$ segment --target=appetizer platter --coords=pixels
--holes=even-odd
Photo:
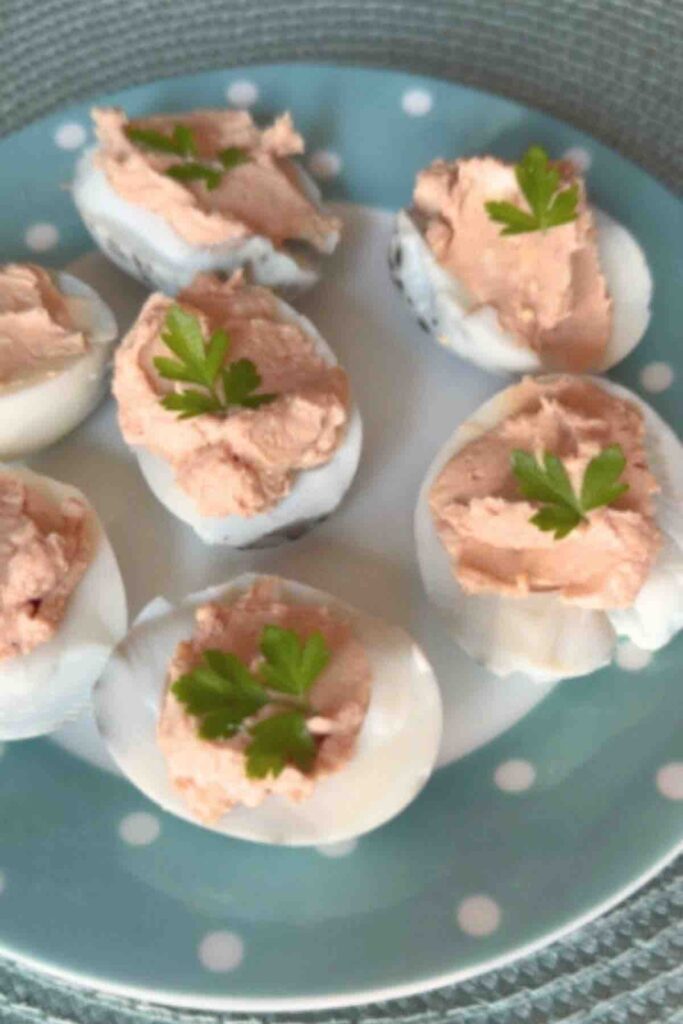
[[[230,1011],[306,1010],[406,995],[480,973],[548,943],[621,900],[677,854],[683,843],[683,449],[680,442],[683,213],[675,198],[643,172],[578,131],[508,101],[443,82],[390,72],[298,65],[234,69],[138,86],[60,112],[2,141],[2,194],[11,196],[0,226],[0,793],[0,953],[78,983],[179,1006]]]

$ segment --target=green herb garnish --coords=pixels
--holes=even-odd
[[[606,448],[590,461],[584,474],[580,495],[575,494],[565,466],[557,456],[545,452],[541,464],[532,454],[518,449],[513,451],[511,457],[512,469],[524,497],[541,503],[541,507],[529,520],[541,530],[553,532],[557,540],[564,538],[580,523],[586,521],[588,512],[596,508],[611,504],[628,490],[628,484],[617,482],[627,464],[621,445],[615,444]]]
[[[288,763],[293,763],[303,771],[309,771],[315,759],[316,745],[306,722],[311,710],[305,699],[313,684],[329,662],[330,652],[322,634],[315,632],[304,642],[293,630],[274,625],[266,625],[259,645],[263,660],[254,673],[236,654],[214,650],[205,651],[198,667],[178,679],[171,687],[173,693],[191,715],[198,719],[198,735],[206,740],[227,739],[243,731],[251,738],[246,748],[246,770],[249,778],[264,778],[270,774],[277,777]],[[251,725],[247,721],[265,706],[280,707],[280,711]]]
[[[161,336],[163,342],[177,358],[158,357],[154,359],[154,367],[163,379],[198,385],[201,390],[187,388],[166,395],[160,400],[164,408],[178,413],[181,420],[204,414],[225,415],[231,407],[238,406],[255,409],[276,399],[274,394],[253,394],[261,384],[261,378],[252,360],[243,358],[225,366],[225,361],[230,349],[230,338],[227,332],[219,329],[213,332],[207,342],[204,338],[198,317],[175,304],[167,312]]]
[[[129,125],[125,127],[125,133],[129,140],[135,144],[158,152],[183,157],[197,156],[196,143],[191,129],[185,125],[179,123],[174,125],[173,130],[170,136],[153,129],[144,129]]]
[[[253,726],[250,731],[252,740],[247,750],[247,775],[251,778],[265,778],[271,774],[276,778],[288,763],[293,763],[304,773],[309,771],[314,764],[316,753],[315,741],[307,726],[305,715],[300,712],[295,711],[280,713],[267,718]]]
[[[193,161],[177,164],[170,167],[164,172],[166,175],[180,182],[197,181],[203,181],[209,191],[215,190],[219,185],[222,180],[223,175],[221,171],[213,167]]]
[[[126,127],[125,132],[130,141],[145,148],[165,154],[179,157],[184,161],[167,168],[163,173],[180,182],[203,181],[207,189],[211,191],[219,186],[225,174],[236,167],[249,161],[249,153],[238,147],[229,147],[220,151],[217,155],[217,162],[213,164],[203,163],[191,158],[196,158],[198,154],[197,144],[192,131],[187,125],[176,123],[170,136],[153,129],[143,129],[130,125]]]
[[[515,168],[516,177],[521,190],[530,208],[529,212],[507,201],[490,201],[485,203],[486,210],[493,221],[504,225],[501,235],[513,235],[547,229],[571,222],[577,218],[577,207],[579,196],[579,187],[576,183],[560,191],[560,174],[557,168],[550,164],[548,154],[539,146],[532,146],[527,151],[522,160]]]

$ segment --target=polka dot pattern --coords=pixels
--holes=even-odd
[[[497,787],[507,793],[519,793],[527,790],[533,785],[536,775],[534,766],[528,761],[520,759],[512,759],[501,764],[495,769],[494,780]]]
[[[335,843],[327,844],[316,847],[317,852],[321,855],[327,858],[334,859],[345,857],[351,854],[357,849],[358,842],[355,838]]]
[[[623,641],[617,647],[615,655],[615,659],[618,666],[626,671],[635,672],[640,671],[648,666],[652,660],[653,656],[652,652],[640,648],[631,641]]]
[[[673,761],[661,767],[657,773],[656,780],[657,788],[661,795],[670,800],[675,801],[679,801],[683,800],[683,761]]]
[[[458,925],[465,934],[478,938],[486,937],[494,933],[499,926],[501,918],[501,911],[497,903],[487,895],[478,894],[466,898],[459,904],[456,915]]]
[[[335,152],[328,150],[319,150],[312,153],[307,165],[316,179],[327,180],[337,177],[341,171],[342,163],[340,156]]]
[[[403,109],[406,114],[412,117],[419,117],[427,115],[431,111],[433,104],[433,98],[430,92],[425,89],[416,88],[407,91],[403,94],[401,103]]]
[[[257,101],[259,97],[259,91],[258,87],[254,82],[247,80],[238,80],[231,83],[226,90],[226,96],[229,103],[233,106],[244,109],[253,106]]]
[[[54,139],[57,146],[62,149],[67,150],[75,150],[82,146],[86,140],[86,131],[83,125],[77,122],[66,122],[58,127],[55,132]]]
[[[241,939],[235,933],[228,931],[217,931],[207,934],[201,941],[198,950],[198,957],[200,962],[205,969],[212,972],[229,972],[235,970],[242,962],[244,955],[244,945]]]
[[[53,224],[40,222],[29,226],[25,233],[25,242],[28,248],[36,252],[45,252],[54,248],[57,244],[59,240],[59,234],[57,229]]]
[[[590,168],[592,161],[592,154],[586,149],[578,146],[569,148],[562,154],[562,158],[569,161],[574,164],[578,171],[585,174]]]
[[[121,820],[118,830],[120,838],[127,844],[133,846],[145,846],[150,844],[158,838],[161,828],[159,820],[156,816],[146,812],[134,812],[127,815]]]
[[[662,362],[652,362],[643,368],[640,375],[640,379],[642,386],[647,392],[655,394],[661,393],[671,387],[675,376],[673,368],[668,363]]]

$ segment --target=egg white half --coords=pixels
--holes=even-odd
[[[476,307],[462,284],[438,263],[410,213],[403,209],[398,215],[390,252],[390,266],[394,277],[422,325],[445,347],[465,359],[492,373],[532,373],[542,370],[542,363],[535,352],[521,344],[500,325],[496,310],[490,305]],[[644,253],[629,231],[603,211],[594,210],[600,262],[613,303],[613,328],[602,363],[595,371],[602,372],[614,366],[628,355],[642,338],[649,324],[652,280]]]
[[[466,595],[451,572],[449,556],[440,542],[429,507],[429,493],[435,480],[448,461],[466,445],[521,409],[522,401],[518,385],[507,388],[482,405],[453,435],[432,462],[420,492],[415,515],[415,539],[420,573],[429,598],[443,616],[454,639],[471,657],[502,677],[519,671],[541,683],[587,674],[611,662],[618,637],[627,637],[640,647],[655,650],[667,643],[683,626],[683,448],[673,432],[653,409],[628,389],[601,378],[595,382],[611,394],[631,401],[643,411],[646,429],[646,447],[649,464],[662,489],[656,500],[656,520],[666,542],[632,608],[607,612],[573,607],[550,595],[534,594],[522,599],[488,594]]]
[[[266,546],[276,544],[285,539],[299,536],[317,521],[329,515],[339,504],[353,481],[361,455],[363,433],[360,413],[352,400],[346,432],[342,443],[328,463],[298,472],[288,495],[269,511],[250,517],[233,515],[224,517],[208,517],[200,515],[192,498],[177,485],[171,463],[141,447],[134,448],[140,468],[150,488],[161,503],[173,514],[190,525],[205,543],[226,545],[237,548],[254,546],[260,543]],[[339,363],[330,347],[310,321],[279,299],[279,311],[284,319],[297,325],[313,340],[317,353],[329,367]]]
[[[94,549],[93,558],[70,598],[64,618],[53,637],[26,655],[0,661],[0,741],[30,738],[51,732],[82,710],[114,647],[127,632],[127,611],[125,589],[115,557],[102,525],[89,505]],[[75,488],[22,468],[12,467],[10,471],[49,497],[61,501],[71,496],[85,501],[83,494]]]
[[[87,337],[90,347],[87,352],[66,362],[64,366],[49,369],[24,381],[0,385],[0,460],[20,458],[53,444],[78,426],[104,397],[113,348],[118,334],[116,321],[110,309],[90,286],[69,274],[57,273],[56,285],[66,297],[75,327]]]
[[[77,165],[72,191],[75,203],[86,226],[99,248],[123,270],[151,288],[173,295],[189,285],[198,273],[220,271],[230,273],[241,267],[248,267],[252,278],[257,284],[296,292],[309,288],[320,279],[314,253],[296,242],[277,249],[269,238],[257,235],[243,241],[211,246],[195,246],[187,242],[159,215],[124,199],[115,191],[93,159],[98,148],[94,147],[83,153]],[[302,168],[292,162],[291,166],[309,200],[320,206],[320,192]],[[326,240],[325,253],[332,253],[339,240],[339,232],[333,231]]]
[[[309,799],[297,805],[278,795],[269,795],[258,808],[234,808],[212,827],[196,821],[169,781],[166,762],[157,744],[156,730],[165,690],[168,665],[177,644],[193,635],[195,609],[210,600],[235,601],[258,577],[246,573],[228,584],[191,595],[175,606],[158,597],[142,611],[127,637],[114,654],[95,692],[95,714],[102,738],[121,769],[136,786],[166,810],[182,818],[228,836],[276,845],[305,846],[343,841],[376,828],[399,813],[417,796],[432,772],[440,744],[442,717],[440,693],[434,674],[422,651],[402,629],[371,617],[318,590],[299,583],[283,581],[285,600],[295,604],[323,604],[346,618],[369,658],[373,675],[370,703],[353,759],[337,773],[320,781]]]

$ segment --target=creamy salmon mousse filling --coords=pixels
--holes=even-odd
[[[168,686],[158,725],[158,741],[173,785],[199,820],[212,824],[237,805],[255,808],[271,793],[297,803],[310,797],[319,781],[341,770],[352,759],[370,699],[371,671],[366,652],[343,617],[323,605],[286,603],[279,580],[260,578],[232,604],[208,603],[196,609],[194,637],[176,648],[168,671]]]
[[[20,383],[39,375],[62,368],[65,362],[85,354],[90,346],[85,334],[75,326],[71,305],[75,300],[64,296],[54,282],[49,272],[34,264],[7,264],[0,267],[0,385],[5,386]]]
[[[412,215],[436,261],[465,288],[469,310],[491,306],[496,312],[500,325],[519,345],[536,352],[545,367],[578,372],[601,365],[612,333],[612,304],[598,254],[596,227],[587,203],[585,185],[573,165],[566,162],[551,163],[541,149],[533,146],[521,164],[515,166],[489,156],[451,161],[438,160],[417,176]]]
[[[618,609],[632,606],[652,567],[662,542],[654,517],[654,497],[660,488],[649,468],[644,446],[645,426],[642,412],[631,402],[611,394],[590,379],[566,376],[527,378],[515,389],[515,411],[496,426],[460,449],[441,470],[430,491],[430,508],[437,533],[451,560],[453,573],[466,594],[491,593],[515,598],[543,592],[587,609]]]
[[[87,505],[73,496],[60,501],[9,472],[3,470],[0,474],[0,660],[27,654],[53,637],[61,624],[71,596],[89,565],[93,555],[93,536]]]
[[[177,485],[191,498],[200,515],[252,517],[274,508],[290,491],[298,473],[329,463],[344,439],[349,411],[348,379],[341,367],[328,365],[316,350],[315,341],[269,290],[246,285],[239,274],[227,282],[208,276],[200,277],[174,301],[159,293],[151,295],[116,355],[114,391],[119,407],[119,423],[126,441],[166,460],[173,468]]]
[[[162,217],[182,239],[194,247],[214,247],[230,242],[240,243],[252,236],[266,236],[278,247],[287,242],[304,242],[321,252],[330,252],[336,243],[341,225],[338,219],[321,212],[303,186],[290,158],[304,152],[304,140],[295,130],[289,113],[281,116],[268,128],[260,131],[246,111],[209,110],[128,120],[124,112],[116,108],[102,108],[92,111],[99,145],[96,162],[119,197]]]

